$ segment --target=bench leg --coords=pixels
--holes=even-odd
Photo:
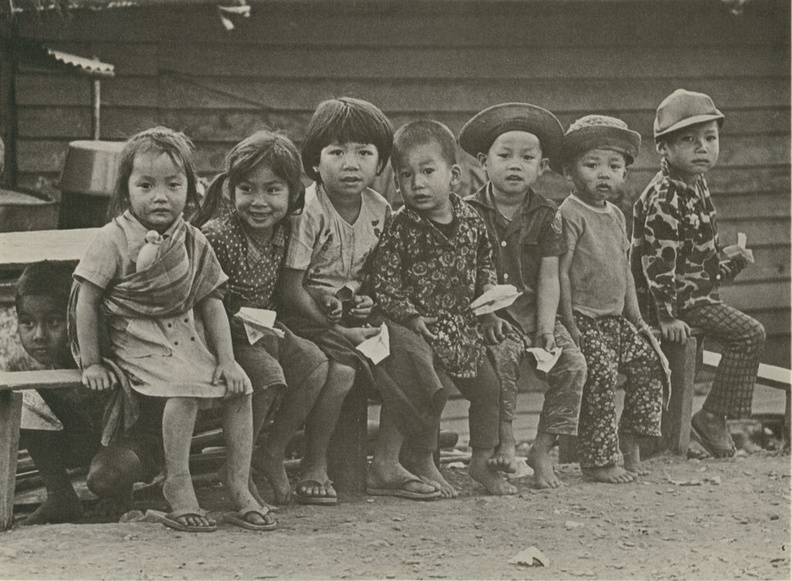
[[[20,393],[6,391],[0,393],[0,486],[2,490],[0,497],[0,530],[5,530],[11,527],[13,520],[13,512],[20,423],[21,417],[22,397]]]
[[[364,491],[367,468],[367,429],[368,399],[365,389],[360,387],[356,382],[344,402],[339,420],[329,446],[328,455],[328,474],[338,491],[353,493],[360,493]]]
[[[664,410],[662,418],[662,431],[665,448],[677,454],[686,455],[690,441],[690,425],[696,368],[698,340],[694,337],[688,337],[685,343],[681,344],[673,343],[663,343],[663,349],[668,359],[671,372],[671,383],[672,391],[669,403],[668,410]]]

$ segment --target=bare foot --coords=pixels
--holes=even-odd
[[[405,483],[400,485],[406,492],[424,495],[428,495],[439,492],[441,488],[440,484],[426,479],[420,478],[399,464],[381,463],[374,460],[369,469],[366,482],[367,488],[374,489],[387,488],[391,486],[395,483]]]
[[[494,455],[494,450],[490,449],[488,450],[474,450],[471,459],[468,471],[469,476],[481,484],[491,495],[511,495],[517,493],[517,488],[511,484],[497,471],[490,468],[487,461]]]
[[[554,489],[562,486],[562,483],[555,473],[553,462],[548,452],[541,450],[534,444],[529,451],[526,460],[527,464],[534,470],[534,487],[538,489]]]
[[[647,469],[645,469],[641,463],[640,450],[640,445],[638,439],[634,436],[630,434],[624,434],[620,436],[620,445],[624,459],[624,467],[626,471],[638,476],[646,476],[652,472]]]
[[[512,422],[501,421],[499,431],[500,443],[496,449],[495,454],[487,462],[488,467],[493,470],[496,470],[508,473],[514,473],[517,471],[516,454],[516,444],[513,433]]]
[[[610,466],[587,468],[581,468],[581,472],[587,477],[599,482],[618,484],[633,482],[635,479],[635,475],[616,465],[608,465]]]
[[[256,463],[258,468],[268,480],[273,490],[276,504],[288,504],[292,499],[291,486],[285,468],[283,456],[275,454],[265,446],[258,451],[259,461]]]
[[[431,452],[421,453],[417,453],[413,452],[405,463],[408,470],[422,479],[437,486],[441,493],[441,498],[454,498],[458,497],[458,491],[451,485],[447,482],[438,468],[435,464]]]
[[[74,523],[79,521],[83,515],[83,508],[76,494],[71,498],[58,498],[50,496],[28,517],[19,523],[23,526],[45,524]]]

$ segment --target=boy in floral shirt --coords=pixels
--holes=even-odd
[[[722,249],[719,244],[716,215],[704,174],[716,164],[719,156],[719,131],[725,118],[708,95],[679,89],[666,98],[658,107],[654,125],[654,134],[658,152],[662,155],[661,169],[634,205],[631,262],[641,311],[649,322],[659,324],[663,340],[681,342],[689,335],[691,326],[702,329],[706,337],[714,338],[723,345],[722,358],[703,408],[691,418],[692,436],[714,457],[730,457],[736,452],[725,419],[750,417],[754,384],[760,357],[765,341],[765,331],[761,323],[721,301],[719,294],[720,285],[734,278],[748,263],[746,252],[735,245]],[[721,261],[721,249],[731,258]]]
[[[414,121],[400,128],[395,135],[392,162],[396,183],[405,203],[382,238],[374,262],[373,282],[379,307],[385,316],[421,335],[432,349],[438,371],[449,376],[463,396],[470,401],[469,422],[472,453],[469,474],[494,495],[514,494],[517,490],[487,464],[498,444],[499,381],[485,353],[485,341],[496,342],[504,340],[508,325],[492,313],[477,319],[470,307],[472,301],[497,283],[485,226],[476,213],[450,190],[460,180],[460,168],[456,165],[454,136],[446,126],[434,121]]]

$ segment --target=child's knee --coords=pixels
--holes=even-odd
[[[356,377],[356,370],[352,367],[347,366],[336,362],[331,362],[328,371],[328,378],[324,388],[328,395],[344,397],[351,391]]]
[[[758,349],[761,349],[765,345],[766,339],[766,331],[762,323],[752,318],[750,328],[750,332],[748,336],[748,343]]]

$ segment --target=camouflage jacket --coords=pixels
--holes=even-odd
[[[670,172],[667,161],[663,158],[660,171],[649,184],[634,205],[631,264],[641,311],[650,323],[678,318],[683,311],[693,307],[720,302],[719,288],[729,275],[729,270],[721,263],[716,214],[706,182],[702,175],[691,187]]]

